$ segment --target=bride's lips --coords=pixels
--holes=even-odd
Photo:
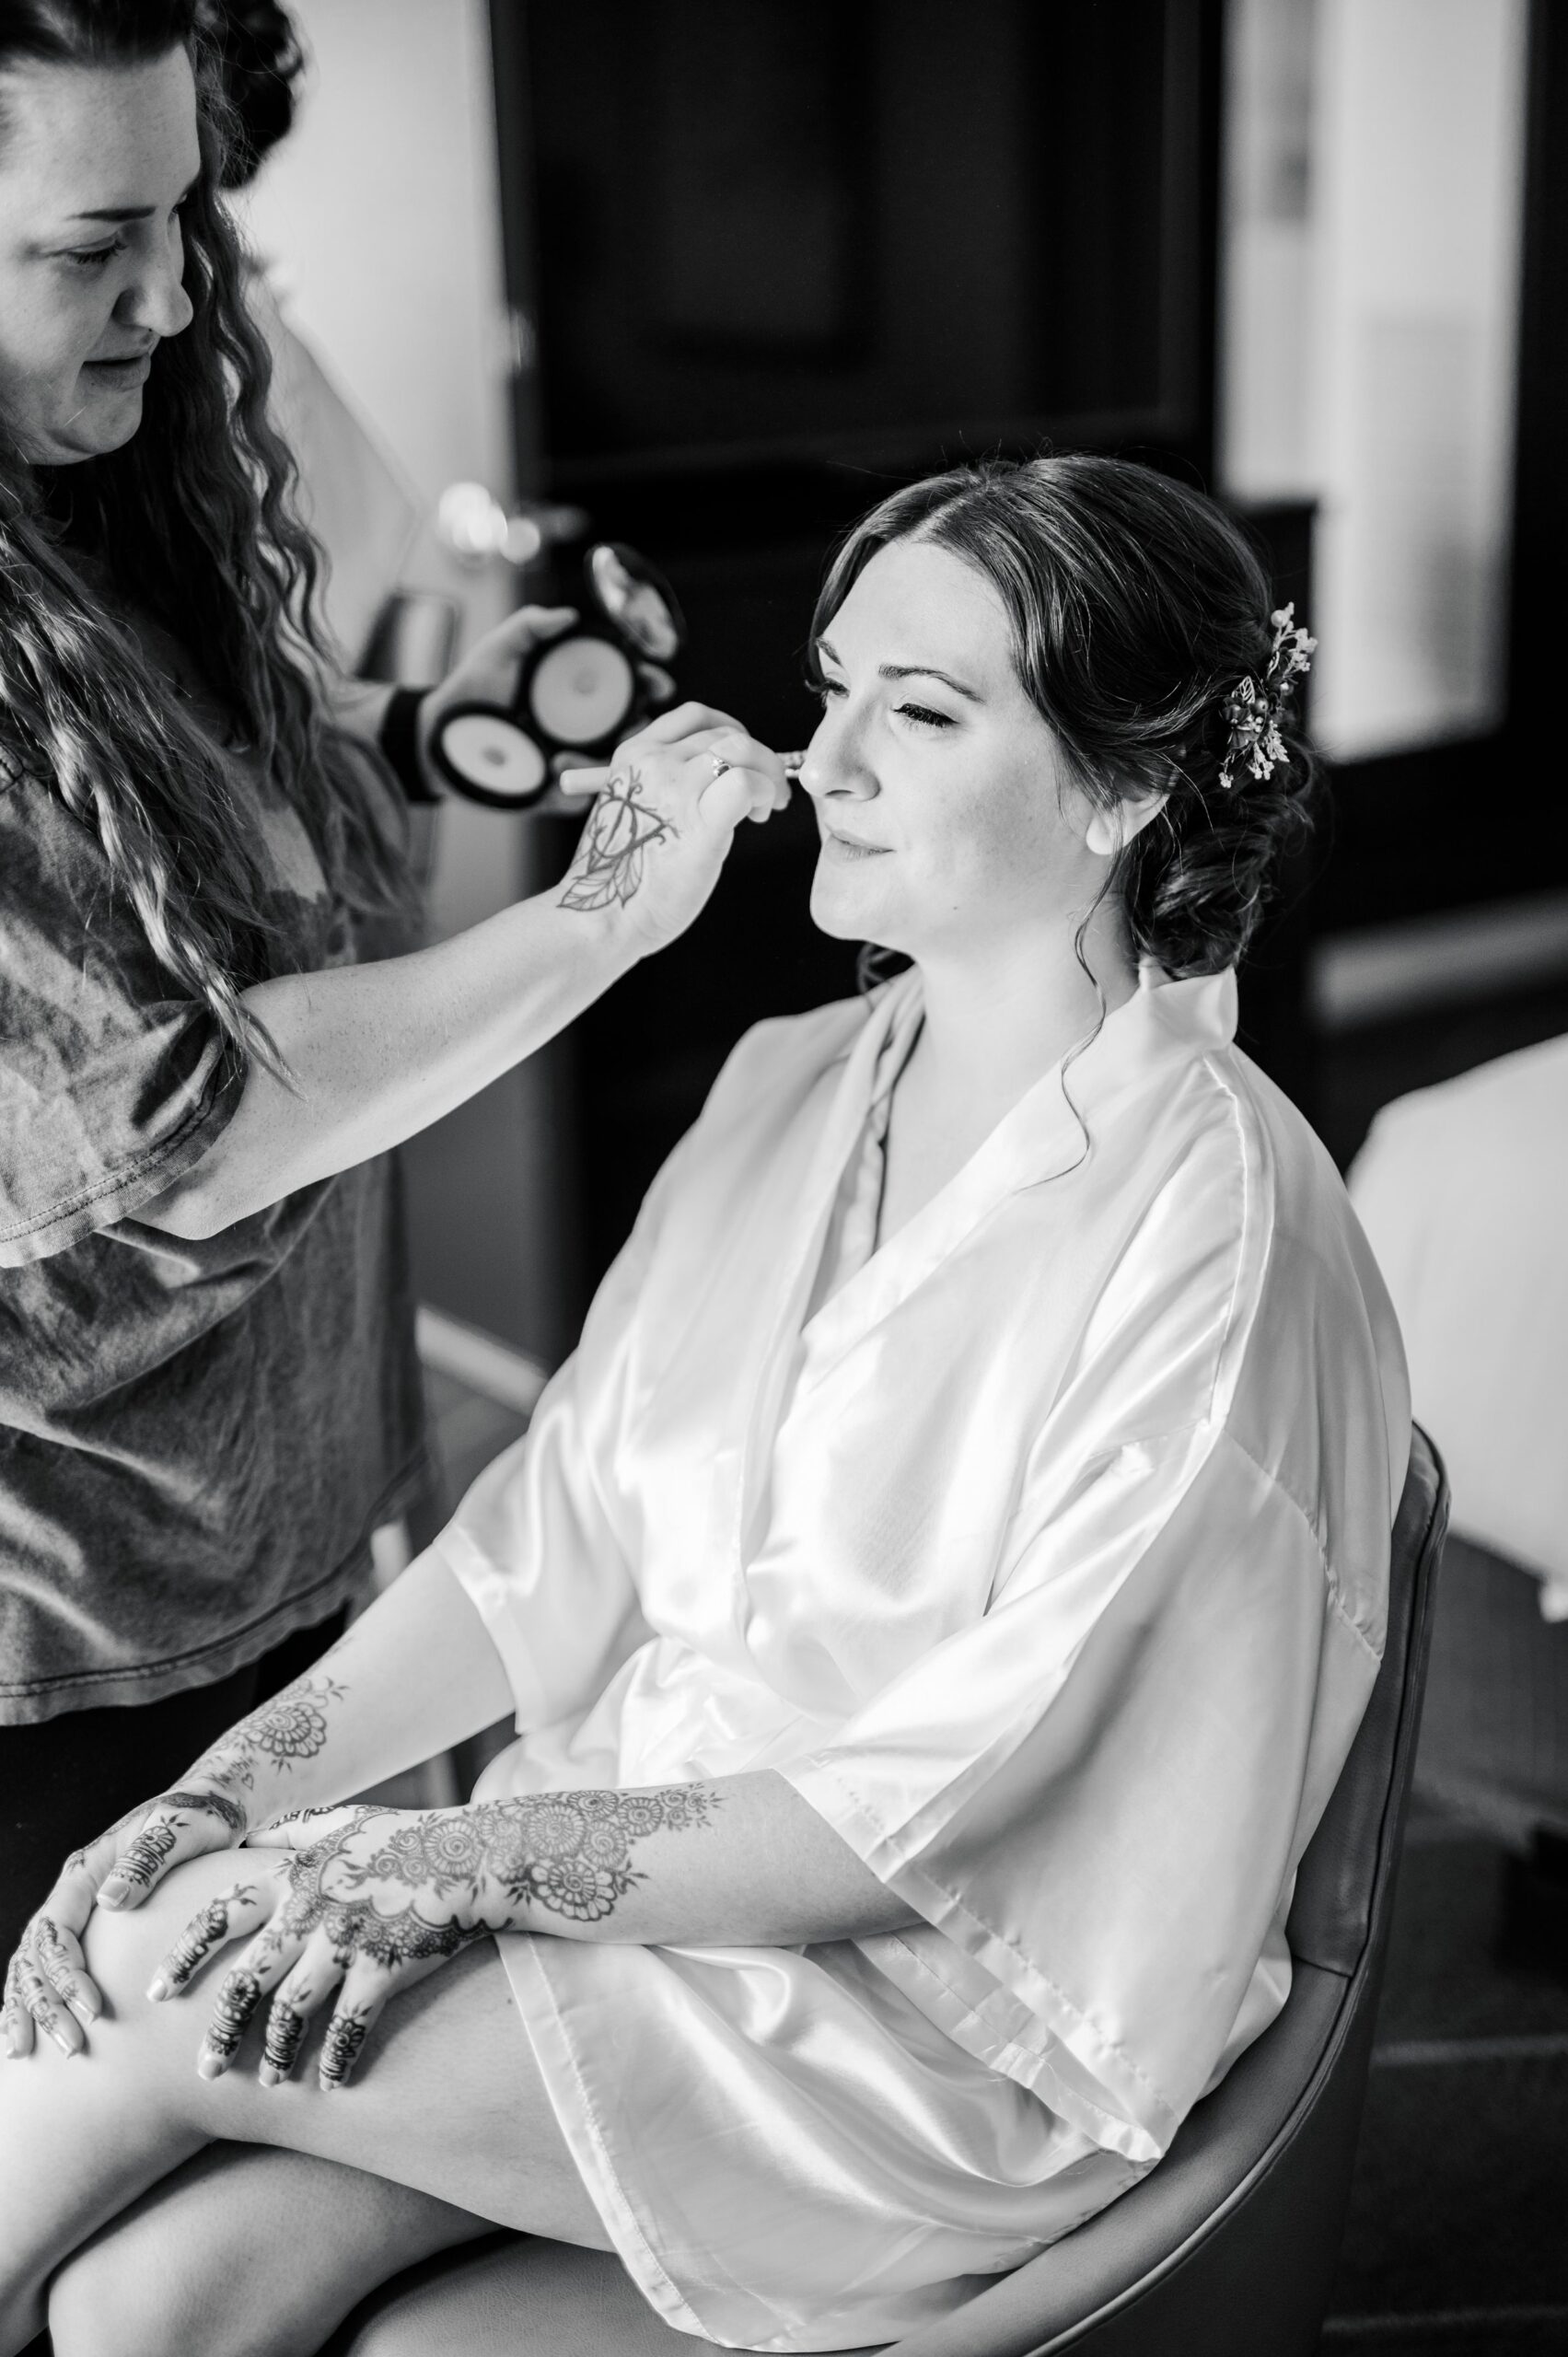
[[[839,834],[824,826],[821,830],[821,846],[824,855],[851,862],[886,853],[890,847],[863,842]]]

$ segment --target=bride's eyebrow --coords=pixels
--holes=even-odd
[[[985,702],[981,693],[936,667],[926,665],[900,665],[886,663],[878,667],[878,676],[890,681],[924,676],[938,680],[962,698],[977,703]],[[812,650],[813,656],[825,656],[842,668],[841,659],[830,641],[824,637],[815,641]]]
[[[940,682],[962,698],[977,703],[985,701],[980,692],[950,675],[934,666],[882,664],[879,668],[879,676],[889,680],[923,677],[931,678]]]

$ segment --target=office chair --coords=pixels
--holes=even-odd
[[[1447,1519],[1447,1483],[1435,1452],[1418,1426],[1393,1537],[1386,1655],[1335,1794],[1302,1861],[1287,1927],[1295,1971],[1283,2013],[1188,2118],[1160,2165],[1107,2210],[949,2316],[886,2348],[886,2357],[1308,2357],[1318,2347],[1347,2208],[1422,1701],[1434,1582]],[[330,2347],[348,2357],[670,2357],[699,2345],[661,2323],[612,2256],[511,2237],[412,2270],[359,2308]]]

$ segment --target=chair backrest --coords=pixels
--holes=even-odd
[[[1304,1856],[1287,1928],[1293,1957],[1347,1976],[1355,1970],[1368,1945],[1379,1904],[1388,1902],[1414,1759],[1430,1634],[1430,1610],[1415,1610],[1418,1588],[1428,1591],[1446,1529],[1447,1498],[1443,1469],[1423,1431],[1413,1429],[1410,1466],[1392,1536],[1387,1637],[1383,1662],[1360,1728],[1328,1808]]]
[[[1373,1694],[1332,1798],[1303,1860],[1288,1926],[1294,1961],[1292,1992],[1278,2019],[1187,2119],[1161,2164],[1112,2206],[952,2316],[900,2342],[886,2357],[1039,2357],[1070,2350],[1086,2357],[1167,2357],[1172,2351],[1202,2350],[1204,2357],[1296,2357],[1316,2350],[1343,2226],[1422,1702],[1434,1581],[1447,1520],[1447,1487],[1436,1453],[1418,1427],[1392,1538],[1387,1644]]]

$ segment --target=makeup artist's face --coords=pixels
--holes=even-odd
[[[865,567],[817,646],[825,708],[800,776],[814,803],[822,840],[811,896],[812,917],[826,933],[905,951],[916,958],[965,957],[1056,916],[1076,923],[1099,890],[1105,866],[1084,844],[1090,809],[1068,776],[1051,730],[1026,694],[1012,665],[1006,613],[985,577],[951,553],[929,543],[906,540],[880,550]]]
[[[0,413],[25,457],[33,463],[69,464],[122,447],[141,423],[143,391],[158,342],[181,331],[193,315],[183,287],[180,207],[200,168],[193,80],[185,52],[178,47],[145,65],[103,68],[31,64],[0,75]]]

